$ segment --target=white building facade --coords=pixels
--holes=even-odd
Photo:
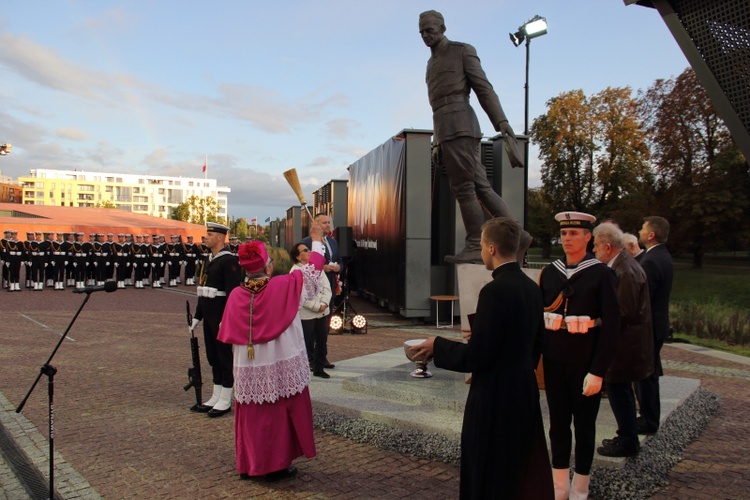
[[[23,204],[75,207],[95,207],[113,204],[119,209],[139,214],[165,218],[169,218],[176,207],[193,196],[203,199],[212,197],[219,205],[218,216],[228,220],[228,193],[232,192],[229,187],[217,185],[216,179],[96,172],[88,172],[76,170],[32,169],[28,177],[19,177],[18,182],[23,188]]]

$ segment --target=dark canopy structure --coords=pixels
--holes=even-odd
[[[750,160],[750,4],[747,0],[623,0],[626,5],[634,4],[656,9],[680,47],[728,128],[746,160]]]

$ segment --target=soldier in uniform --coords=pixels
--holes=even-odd
[[[108,263],[106,272],[107,280],[114,279],[115,261],[113,249],[114,239],[114,234],[110,232],[106,236],[106,240],[105,244],[109,255]]]
[[[42,233],[44,234],[45,268],[44,277],[45,287],[52,288],[54,284],[52,261],[51,243],[55,241],[55,233],[50,231]]]
[[[29,289],[33,288],[33,283],[32,279],[33,277],[32,266],[31,251],[30,249],[31,243],[35,241],[35,232],[26,232],[26,240],[22,241],[23,258],[23,262],[25,281],[25,288]]]
[[[187,242],[182,245],[183,249],[183,253],[185,260],[184,276],[186,285],[195,285],[195,273],[197,268],[200,248],[193,242],[193,235],[187,235]]]
[[[546,315],[545,346],[543,352],[544,379],[550,418],[550,438],[555,498],[587,498],[596,437],[595,426],[600,404],[602,381],[615,355],[620,329],[620,312],[616,293],[614,272],[586,251],[595,217],[581,212],[561,212],[554,217],[560,224],[560,235],[565,256],[542,269],[540,280]],[[572,445],[571,420],[575,429],[575,473],[571,484],[568,476]]]
[[[82,243],[83,251],[86,255],[85,276],[84,286],[94,286],[96,282],[95,267],[94,243],[96,242],[96,233],[89,233],[89,241]]]
[[[126,282],[132,272],[131,253],[130,245],[126,241],[126,235],[123,233],[118,233],[118,242],[113,242],[111,247],[113,256],[113,260],[115,268],[117,288],[126,288]]]
[[[6,267],[8,267],[8,282],[9,284],[8,291],[21,291],[20,282],[20,275],[21,265],[23,261],[25,252],[24,253],[23,243],[17,240],[17,231],[11,230],[9,239],[6,243]]]
[[[105,253],[104,244],[104,234],[100,233],[95,235],[95,239],[92,243],[92,256],[91,263],[93,267],[95,285],[103,285],[106,278],[106,264],[109,258],[108,253]]]
[[[0,241],[0,267],[2,267],[2,277],[1,281],[3,288],[8,289],[8,267],[6,266],[7,258],[7,250],[6,246],[10,238],[11,230],[4,230],[3,238]]]
[[[238,249],[239,245],[238,238],[235,236],[231,236],[229,239],[229,244],[228,246],[230,251],[233,255],[237,256]]]
[[[132,251],[133,246],[135,241],[132,233],[125,233],[125,242],[128,248],[129,254],[129,267],[125,277],[125,286],[134,286],[134,281],[133,279],[134,269]]]
[[[170,242],[166,244],[166,255],[168,259],[169,266],[168,268],[169,286],[173,287],[177,286],[177,280],[179,279],[181,268],[181,263],[183,258],[182,251],[182,246],[179,240],[179,235],[170,235]]]
[[[152,241],[149,247],[151,270],[151,284],[152,288],[161,288],[162,285],[161,281],[164,275],[164,265],[163,256],[164,248],[160,242],[159,234],[152,234]]]
[[[150,271],[150,262],[149,258],[150,248],[143,241],[143,235],[139,234],[135,236],[136,240],[131,247],[131,251],[134,279],[134,286],[136,289],[140,289],[144,288],[144,281],[147,275]]]
[[[76,233],[70,232],[65,234],[65,242],[62,246],[66,253],[65,278],[67,287],[74,287],[76,279],[75,280],[76,267],[74,266],[75,260],[73,253],[73,249],[76,239]]]
[[[66,253],[65,244],[62,240],[62,234],[58,232],[56,240],[51,240],[49,243],[48,256],[49,254],[49,265],[48,267],[51,271],[51,279],[55,290],[64,290],[65,286],[65,277],[67,257]]]
[[[83,241],[84,233],[82,232],[78,232],[74,234],[75,240],[70,246],[69,255],[72,260],[74,269],[74,284],[75,288],[84,288],[86,285],[86,276],[88,260],[88,253],[85,247],[85,242]]]
[[[198,410],[208,412],[209,417],[218,417],[227,413],[231,408],[233,381],[233,361],[232,346],[217,340],[218,331],[228,296],[234,288],[240,285],[242,280],[242,272],[237,259],[225,246],[225,240],[229,227],[209,221],[206,225],[206,244],[210,252],[202,263],[197,287],[198,303],[191,328],[192,331],[202,319],[204,321],[203,328],[207,359],[212,368],[213,388],[212,397]]]

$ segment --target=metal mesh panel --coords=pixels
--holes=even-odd
[[[750,129],[750,4],[747,0],[671,0],[671,4],[679,19],[732,105],[746,129]]]

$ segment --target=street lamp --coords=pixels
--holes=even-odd
[[[547,34],[547,24],[546,19],[538,15],[536,15],[519,27],[517,32],[509,34],[512,44],[517,47],[526,39],[526,58],[525,93],[525,116],[524,135],[528,135],[529,131],[529,72],[530,50],[530,41],[534,38]]]
[[[517,32],[509,34],[511,41],[516,48],[526,39],[525,91],[525,110],[524,133],[526,137],[526,141],[524,149],[524,193],[527,193],[528,187],[529,148],[530,144],[529,133],[529,72],[530,50],[530,43],[531,39],[547,34],[547,24],[546,19],[537,14],[519,27]],[[524,195],[524,227],[527,227],[528,200],[528,196]]]
[[[10,154],[12,149],[12,145],[9,143],[5,143],[1,145],[0,146],[0,156],[4,156]]]

